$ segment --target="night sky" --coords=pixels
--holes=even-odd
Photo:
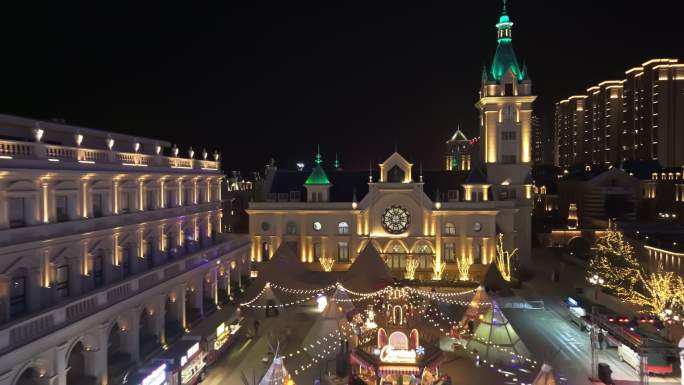
[[[395,147],[410,160],[435,170],[442,167],[445,141],[460,123],[468,136],[477,133],[477,112],[474,108],[483,64],[490,64],[496,45],[496,24],[502,5],[497,0],[453,1],[435,2],[304,2],[300,1],[258,2],[224,1],[212,6],[198,2],[87,2],[77,5],[55,0],[45,8],[25,1],[25,9],[3,9],[0,112],[43,119],[60,118],[68,123],[169,140],[182,147],[220,149],[226,170],[260,170],[272,156],[281,167],[293,168],[295,160],[310,162],[318,142],[328,163],[337,151],[346,169],[363,169],[384,159]],[[684,1],[573,0],[565,1],[509,0],[509,13],[513,22],[513,42],[520,64],[527,63],[538,100],[534,108],[548,126],[552,124],[554,103],[603,80],[622,79],[625,70],[653,57],[684,58],[682,23]]]

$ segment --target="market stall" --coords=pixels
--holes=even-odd
[[[219,359],[221,355],[230,349],[239,338],[241,334],[243,318],[239,310],[233,307],[221,309],[213,314],[192,330],[191,335],[200,338],[202,347],[206,354],[207,365],[211,365]]]
[[[204,378],[204,372],[206,364],[206,353],[202,347],[200,338],[193,336],[185,336],[168,350],[164,352],[157,358],[153,359],[153,364],[164,364],[167,374],[167,380],[166,385],[193,385],[200,381]],[[162,384],[144,384],[147,385],[164,385]]]

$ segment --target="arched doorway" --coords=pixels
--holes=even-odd
[[[567,251],[572,255],[585,260],[589,258],[590,248],[590,243],[585,238],[581,237],[575,237],[568,242]]]
[[[164,325],[167,344],[172,341],[181,334],[182,330],[181,324],[178,318],[178,314],[174,312],[174,301],[171,296],[167,296],[167,298],[164,309],[165,314],[164,317],[165,323]]]
[[[68,368],[66,381],[67,385],[71,385],[92,384],[95,377],[88,379],[85,374],[85,358],[83,354],[83,344],[79,341],[73,347],[67,359],[67,366]]]
[[[121,383],[126,372],[131,365],[132,364],[130,355],[123,351],[123,343],[121,335],[121,330],[117,321],[111,327],[108,337],[107,360],[109,383]]]
[[[156,351],[160,347],[158,337],[154,334],[153,325],[154,320],[152,316],[153,310],[147,309],[142,310],[139,322],[139,348],[141,357],[144,358]]]
[[[39,385],[38,380],[39,376],[38,372],[34,369],[29,367],[29,368],[25,369],[23,373],[19,377],[14,385]]]

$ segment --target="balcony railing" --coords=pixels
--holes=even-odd
[[[229,236],[224,234],[225,241],[168,263],[164,264],[122,281],[88,292],[88,294],[73,298],[52,307],[12,322],[0,326],[0,355],[20,346],[35,340],[126,299],[142,293],[151,287],[150,282],[164,283],[177,276],[198,269],[205,268],[212,265],[205,263],[187,263],[200,259],[212,260],[251,244],[247,236]]]
[[[7,140],[0,140],[0,158],[18,160],[42,160],[54,162],[67,162],[91,164],[115,165],[125,167],[149,167],[183,169],[194,170],[215,171],[220,168],[220,161],[170,157],[159,155],[152,155],[140,153],[129,153],[125,152],[66,146],[48,144],[40,142],[27,142]]]
[[[40,224],[24,227],[11,228],[0,231],[0,247],[15,244],[95,231],[147,222],[188,215],[221,209],[220,202],[210,202],[194,205],[169,208],[164,208],[148,211],[135,211],[130,213],[109,215],[85,219],[76,219],[63,222]]]

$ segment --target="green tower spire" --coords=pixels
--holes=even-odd
[[[340,162],[338,158],[338,154],[336,153],[335,152],[334,168],[337,170],[341,169],[340,168]]]
[[[317,165],[321,165],[322,163],[322,157],[320,151],[320,144],[318,144],[317,147],[317,151],[314,162]]]
[[[512,27],[514,23],[510,21],[507,9],[507,0],[503,0],[503,6],[502,13],[496,26],[497,30],[497,47],[491,67],[491,74],[493,79],[499,81],[509,68],[519,80],[523,80],[524,75],[520,68],[514,51],[512,45]]]
[[[331,184],[325,172],[322,167],[322,157],[320,153],[320,144],[317,147],[317,151],[314,162],[316,164],[313,168],[311,173],[305,182],[305,185],[322,185]]]

